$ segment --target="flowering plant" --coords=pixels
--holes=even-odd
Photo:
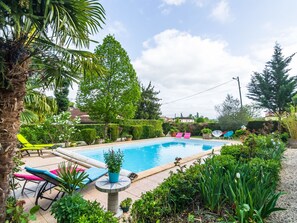
[[[108,152],[104,153],[104,159],[108,169],[110,173],[119,173],[122,166],[123,160],[124,160],[124,156],[123,152],[119,151],[121,150],[119,148],[118,151],[114,151],[113,149],[110,149]]]

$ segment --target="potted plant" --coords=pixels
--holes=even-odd
[[[133,136],[128,134],[127,136],[126,134],[126,141],[131,141],[133,137]]]
[[[213,137],[211,136],[212,130],[208,128],[203,128],[201,131],[203,138],[204,139],[210,139]]]
[[[109,180],[111,183],[115,183],[118,182],[119,178],[119,174],[121,169],[124,158],[124,156],[123,152],[120,151],[120,149],[117,151],[112,150],[114,149],[110,149],[108,152],[104,153],[104,159],[105,163],[107,166],[108,170]]]
[[[175,137],[177,132],[180,131],[174,126],[172,126],[169,132],[170,132],[171,137]]]
[[[120,206],[124,213],[127,213],[128,212],[130,207],[132,203],[132,199],[131,198],[127,198],[123,200],[120,204]]]

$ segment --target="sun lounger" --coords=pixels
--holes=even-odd
[[[30,156],[29,150],[37,151],[37,152],[39,156],[42,155],[42,149],[53,147],[56,144],[32,144],[21,134],[17,134],[17,137],[20,143],[22,144],[23,148],[19,149],[20,151],[24,151]]]
[[[64,196],[64,192],[59,191],[54,197],[49,197],[45,195],[45,193],[53,188],[58,187],[63,184],[63,183],[62,179],[58,176],[50,172],[50,171],[38,169],[27,167],[25,167],[26,171],[44,180],[45,182],[40,188],[37,194],[35,204],[39,206],[39,199],[45,199],[51,201],[49,205],[45,208],[44,207],[40,207],[40,209],[44,210],[48,210],[54,201],[58,200],[59,198]],[[85,185],[87,185],[101,177],[107,173],[107,169],[100,169],[95,167],[91,167],[93,168],[90,168],[85,171],[88,175],[88,179],[87,177],[82,183]],[[81,188],[76,188],[79,189]]]
[[[183,133],[182,132],[178,132],[175,137],[178,138],[182,138]]]
[[[190,139],[191,135],[191,133],[186,132],[184,135],[184,139]]]

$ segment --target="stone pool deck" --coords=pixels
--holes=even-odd
[[[170,169],[163,169],[160,171],[149,173],[147,172],[143,175],[137,181],[133,182],[129,188],[119,193],[119,202],[124,199],[128,197],[132,198],[132,200],[136,200],[140,198],[142,194],[155,188],[166,178],[170,175],[170,171],[175,171],[178,167],[172,167],[172,165]],[[29,157],[27,156],[22,159],[25,163],[24,167],[25,166],[29,166],[35,168],[50,170],[57,168],[59,163],[66,161],[63,158],[56,156],[49,151],[45,151],[42,157],[37,156],[37,154],[33,154]],[[95,181],[87,186],[80,192],[84,198],[92,201],[95,200],[101,203],[101,204],[105,209],[107,206],[107,194],[99,191],[95,187]],[[37,214],[37,220],[33,222],[42,223],[55,223],[56,221],[49,211],[44,211],[40,210]],[[16,193],[19,198],[25,200],[26,204],[25,205],[26,210],[28,210],[34,206],[35,198],[34,193],[27,193],[26,190],[23,196],[20,193],[20,189]],[[192,164],[196,160],[189,160],[187,159],[185,164],[188,166]],[[41,205],[49,202],[46,200],[42,200]],[[201,158],[206,158],[208,155],[203,154]],[[36,188],[36,184],[32,184],[31,187],[35,186]]]

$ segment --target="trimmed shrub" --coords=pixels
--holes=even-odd
[[[155,131],[153,126],[151,125],[144,125],[143,127],[142,138],[144,139],[151,138],[155,137]]]
[[[95,141],[96,137],[96,129],[90,128],[84,128],[86,129],[82,129],[80,133],[83,141],[84,141],[89,145],[93,143]]]
[[[96,130],[96,135],[100,137],[101,138],[105,137],[104,136],[104,129],[105,125],[103,124],[79,124],[75,125],[75,128],[80,131],[83,129],[87,128],[91,128]],[[80,133],[79,132],[75,134],[74,133],[73,140],[76,141],[81,141],[83,140]]]
[[[136,140],[141,138],[143,131],[143,127],[140,125],[134,125],[130,127],[132,128],[132,135],[134,137],[132,138]]]
[[[108,127],[108,131],[110,136],[110,140],[112,141],[116,141],[119,137],[119,125],[115,124],[110,124]]]

